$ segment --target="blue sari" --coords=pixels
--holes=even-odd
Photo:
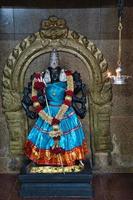
[[[36,163],[38,164],[47,165],[53,165],[60,166],[63,162],[63,165],[74,165],[75,161],[77,160],[81,160],[85,159],[85,156],[88,151],[85,139],[85,135],[83,131],[81,123],[78,118],[73,108],[70,106],[66,112],[63,118],[59,124],[60,129],[63,133],[59,141],[59,147],[61,147],[64,151],[62,155],[62,160],[60,160],[58,155],[54,155],[51,151],[52,146],[53,148],[54,142],[53,138],[49,136],[49,132],[52,130],[52,126],[45,121],[40,117],[39,116],[33,127],[29,133],[25,146],[25,152],[28,157]],[[49,106],[50,114],[53,117],[55,117],[59,110],[64,100],[66,88],[67,87],[66,82],[57,82],[55,83],[51,83],[47,84],[46,90],[46,94]],[[45,112],[49,114],[47,105],[44,109]]]

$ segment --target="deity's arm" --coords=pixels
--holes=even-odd
[[[35,73],[32,75],[31,75],[30,79],[30,83],[29,81],[27,87],[24,87],[23,96],[21,103],[22,103],[22,107],[23,107],[26,113],[27,117],[32,118],[30,119],[34,119],[38,117],[38,115],[34,108],[33,109],[34,105],[33,107],[34,102],[32,100],[33,92],[35,91],[38,98],[38,101],[42,107],[45,107],[45,98],[41,91],[36,91],[33,87],[33,85]]]
[[[74,72],[73,74],[74,84],[74,92],[73,101],[72,105],[77,115],[81,117],[79,118],[84,118],[86,114],[87,109],[86,108],[86,86],[82,81],[80,77],[80,74],[78,72]]]
[[[33,104],[29,95],[29,92],[28,87],[26,87],[24,88],[23,97],[21,103],[22,103],[22,107],[23,107],[26,113],[27,117],[32,118],[30,119],[34,119],[38,117],[37,116],[36,112],[35,112],[31,110],[30,109],[31,106],[32,108]]]

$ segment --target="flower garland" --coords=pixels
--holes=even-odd
[[[45,83],[43,82],[42,75],[41,73],[36,73],[32,85],[32,96],[33,106],[35,107],[36,111],[41,118],[46,121],[51,125],[52,125],[53,129],[54,130],[50,131],[49,135],[54,138],[56,147],[58,146],[56,141],[59,140],[59,139],[62,134],[61,130],[59,129],[59,125],[58,125],[63,118],[63,117],[65,113],[71,105],[72,103],[72,98],[74,90],[73,78],[72,73],[71,71],[67,70],[65,72],[67,79],[67,84],[66,95],[64,101],[55,117],[53,117],[49,115],[44,111],[42,106],[40,104],[38,100],[37,93],[38,90],[40,90],[43,92],[45,91],[45,87],[46,87]]]

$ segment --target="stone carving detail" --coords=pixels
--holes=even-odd
[[[110,127],[109,128],[110,123],[111,101],[112,95],[111,84],[107,76],[107,71],[108,65],[102,54],[98,48],[90,41],[86,37],[79,34],[74,31],[70,31],[64,19],[59,19],[56,17],[49,17],[48,20],[43,20],[39,32],[33,34],[24,39],[22,42],[15,47],[7,60],[4,71],[3,76],[3,107],[5,112],[10,134],[10,150],[13,155],[17,154],[19,155],[23,153],[23,148],[22,148],[26,133],[28,132],[27,121],[26,117],[23,112],[21,104],[21,95],[23,91],[24,85],[24,79],[26,71],[33,59],[40,55],[50,52],[52,48],[56,48],[60,51],[67,52],[75,55],[82,60],[88,70],[89,75],[90,79],[88,83],[89,87],[89,94],[90,104],[89,108],[90,116],[90,125],[93,136],[93,146],[95,152],[107,152],[111,151]]]
[[[21,101],[20,94],[14,91],[9,90],[5,90],[3,94],[3,108],[7,110],[6,111],[10,112],[11,111],[15,112],[21,109]]]
[[[25,139],[26,126],[25,121],[26,123],[26,118],[21,110],[16,112],[9,111],[11,112],[5,112],[6,117],[8,124],[10,136],[10,153],[14,155],[21,155],[23,152],[23,147]]]
[[[40,33],[41,38],[44,39],[48,38],[49,39],[59,39],[67,37],[68,33],[68,28],[66,24],[66,21],[64,19],[60,19],[56,17],[52,16],[54,17],[49,17],[48,20],[43,20],[41,24]]]

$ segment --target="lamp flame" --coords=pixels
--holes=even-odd
[[[132,76],[123,75],[121,74],[122,70],[122,67],[120,66],[118,66],[115,71],[116,71],[116,75],[112,75],[110,71],[107,72],[107,77],[111,79],[113,84],[120,85],[126,84],[128,78],[131,78]]]

